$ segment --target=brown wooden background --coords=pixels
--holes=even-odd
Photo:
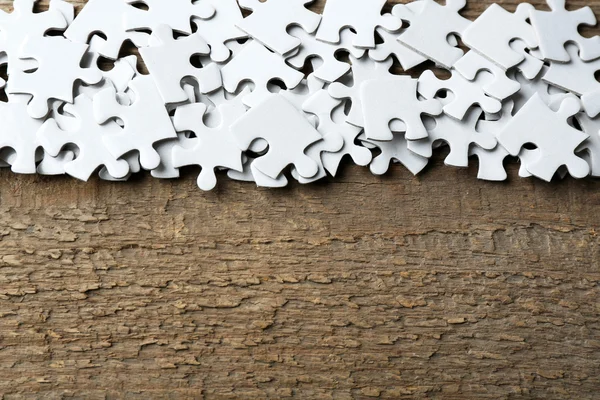
[[[347,167],[338,179],[315,185],[270,191],[224,179],[216,192],[203,193],[195,187],[195,170],[186,171],[184,179],[172,182],[140,177],[126,184],[13,175],[7,170],[0,171],[0,399],[117,398],[284,398],[347,399],[351,398],[540,399],[600,399],[600,182],[591,180],[549,183],[518,179],[513,165],[509,183],[495,184],[476,181],[476,165],[466,170],[446,168],[438,155],[433,166],[417,179],[398,166],[385,178],[372,177],[366,169]],[[473,2],[464,15],[475,16],[490,2]],[[600,13],[600,1],[569,2],[570,7],[590,5]],[[1,0],[2,9],[9,9],[11,1]],[[506,8],[514,9],[514,2],[504,1]]]

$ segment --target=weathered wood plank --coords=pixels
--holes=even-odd
[[[491,184],[475,180],[476,167],[460,170],[443,167],[440,156],[427,172],[415,179],[398,166],[385,178],[372,177],[365,168],[347,167],[340,178],[324,183],[272,191],[225,180],[213,194],[196,190],[193,169],[181,180],[169,182],[140,177],[125,185],[95,181],[86,184],[66,178],[22,177],[0,170],[0,393],[6,398],[282,398],[443,398],[454,399],[597,398],[600,385],[600,325],[599,182],[590,180],[547,183],[518,179],[513,165],[509,184]],[[474,2],[467,15],[476,15],[488,2]],[[600,3],[579,1],[570,5],[590,4],[600,13]],[[0,1],[5,10],[12,2]]]

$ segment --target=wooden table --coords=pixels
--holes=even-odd
[[[476,164],[465,170],[443,167],[443,154],[417,179],[397,165],[387,177],[375,178],[365,169],[346,165],[337,179],[309,186],[293,185],[285,190],[266,190],[224,179],[213,193],[203,193],[195,187],[196,170],[187,170],[180,181],[158,181],[143,175],[126,184],[14,175],[5,169],[0,172],[0,399],[112,398],[329,398],[560,399],[599,399],[600,393],[600,258],[598,230],[600,223],[600,183],[593,180],[548,183],[517,178],[516,166],[511,165],[509,183],[487,183],[476,180]],[[489,2],[474,2],[464,15],[476,16]],[[571,2],[572,7],[589,4],[600,14],[599,0]],[[2,0],[2,8],[8,9],[11,1]],[[514,0],[502,4],[514,10]]]

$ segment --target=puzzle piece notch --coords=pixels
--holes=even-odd
[[[417,80],[406,76],[397,76],[386,79],[372,80],[362,83],[360,92],[362,101],[362,107],[365,123],[365,135],[369,140],[390,141],[395,137],[390,128],[391,121],[400,120],[406,125],[406,140],[416,140],[426,138],[428,134],[422,119],[423,115],[435,116],[442,113],[442,103],[436,99],[420,101],[417,97]]]
[[[580,56],[583,61],[591,61],[600,57],[600,37],[585,38],[578,32],[578,28],[582,25],[595,26],[597,22],[593,10],[588,6],[579,9],[574,11],[568,11],[565,7],[566,0],[546,0],[552,11],[532,10],[530,14],[531,23],[538,37],[540,51],[546,61],[551,61],[567,63],[572,59],[572,55],[567,52],[565,48],[566,45],[572,43],[576,44],[580,50]]]
[[[193,56],[210,54],[210,48],[204,39],[198,33],[179,39],[175,39],[171,28],[166,25],[159,25],[153,32],[150,40],[151,46],[140,49],[140,53],[161,95],[165,104],[181,104],[189,101],[189,96],[182,87],[183,82],[198,86],[200,93],[204,94],[212,92],[222,87],[221,73],[218,66],[212,63],[202,68],[197,68],[190,63]]]
[[[241,150],[247,150],[256,139],[265,139],[269,145],[269,150],[265,155],[256,159],[253,165],[260,171],[273,179],[277,179],[287,166],[292,165],[303,178],[313,178],[318,172],[318,164],[305,154],[306,149],[312,144],[321,140],[322,136],[297,109],[280,95],[271,95],[265,101],[249,111],[231,126],[231,131],[235,136]]]
[[[237,23],[237,27],[276,53],[285,56],[290,54],[301,46],[301,41],[297,38],[290,35],[286,30],[291,26],[298,26],[311,35],[316,31],[321,21],[321,16],[309,10],[305,7],[315,0],[238,0],[241,7],[252,11],[250,15]]]
[[[387,0],[327,0],[323,13],[323,19],[317,31],[317,39],[323,41],[336,44],[341,42],[340,34],[343,29],[347,28],[351,28],[357,33],[352,43],[356,48],[371,49],[375,48],[375,42],[374,33],[376,28],[380,27],[390,32],[395,32],[402,28],[402,21],[391,14],[381,14],[383,8]]]
[[[567,120],[579,112],[581,108],[580,104],[576,99],[568,98],[563,101],[560,107],[556,112],[546,105],[539,95],[535,94],[505,127],[498,136],[499,143],[508,150],[511,155],[518,156],[525,144],[532,143],[540,150],[539,157],[536,161],[529,163],[527,167],[528,171],[539,178],[549,182],[562,165],[566,166],[570,174],[575,178],[583,178],[589,175],[590,168],[587,162],[575,154],[576,149],[590,136],[568,125]]]
[[[582,154],[583,158],[588,159],[590,166],[592,177],[600,177],[600,118],[591,118],[584,113],[580,113],[575,117],[584,132],[590,136],[577,150],[577,154]]]
[[[443,67],[449,69],[465,54],[462,49],[456,47],[457,41],[448,41],[449,37],[456,35],[460,37],[472,22],[461,16],[459,12],[466,4],[466,0],[447,0],[444,7],[433,0],[421,0],[406,4],[399,4],[393,7],[392,15],[407,21],[411,24],[399,36],[398,40],[406,46]]]

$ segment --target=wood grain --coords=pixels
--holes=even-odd
[[[364,168],[346,166],[340,178],[322,183],[273,191],[224,180],[214,193],[201,193],[195,186],[195,170],[187,170],[180,181],[158,181],[143,175],[124,185],[95,181],[85,184],[72,179],[19,176],[0,170],[0,397],[4,399],[220,398],[381,399],[420,398],[467,399],[598,399],[600,391],[600,184],[593,180],[546,183],[518,178],[513,164],[509,183],[495,184],[476,181],[476,166],[463,170],[444,167],[441,156],[417,179],[398,166],[385,178],[372,177]],[[473,1],[466,15],[475,16],[489,3]],[[600,13],[600,1],[570,2],[570,6],[589,4]],[[0,1],[2,9],[9,9],[11,1]],[[514,2],[501,3],[514,9]]]

